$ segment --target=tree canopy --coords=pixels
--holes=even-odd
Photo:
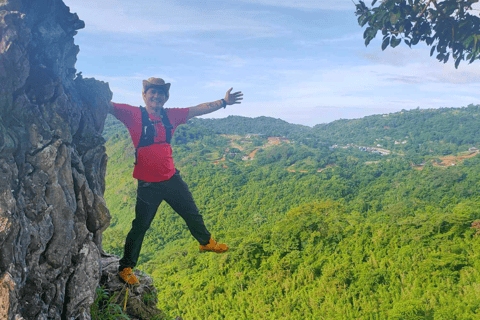
[[[431,47],[430,56],[436,54],[436,58],[440,61],[446,63],[451,56],[454,60],[456,69],[462,60],[470,62],[480,59],[480,21],[479,12],[471,7],[480,0],[386,0],[378,2],[373,0],[370,7],[361,0],[356,6],[356,14],[359,24],[363,27],[367,25],[363,35],[366,47],[376,37],[378,32],[382,33],[383,39],[381,47],[384,51],[389,45],[393,48],[399,45],[402,41],[410,47],[422,42]]]

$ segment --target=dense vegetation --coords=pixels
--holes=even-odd
[[[449,154],[467,150],[469,146],[480,145],[480,130],[478,124],[480,120],[480,105],[470,105],[464,108],[417,109],[408,111],[404,110],[396,113],[369,116],[361,119],[335,121],[331,123],[314,126],[314,135],[320,139],[342,144],[352,142],[371,145],[379,143],[391,150],[398,151],[419,151],[421,155],[431,154]],[[407,141],[405,144],[395,144],[395,142]]]
[[[185,319],[471,319],[480,317],[480,275],[478,223],[480,216],[480,157],[466,150],[480,144],[480,137],[474,125],[480,105],[460,109],[414,110],[353,120],[341,120],[311,128],[293,125],[274,119],[253,119],[234,117],[216,120],[196,119],[178,129],[174,137],[174,157],[184,179],[189,185],[208,227],[216,239],[227,242],[232,249],[224,255],[198,254],[198,247],[181,218],[163,203],[144,242],[139,268],[152,275],[159,290],[159,307],[172,318],[178,315]],[[105,198],[112,215],[112,223],[103,236],[106,251],[121,255],[123,242],[134,214],[135,183],[131,176],[133,165],[133,149],[127,132],[116,120],[109,118],[105,131],[109,160]],[[358,146],[373,147],[378,145],[391,151],[387,156],[365,151]],[[469,155],[468,159],[455,158],[456,165],[443,166],[446,154],[458,156]],[[282,134],[285,139],[270,140],[266,138]],[[271,125],[261,129],[262,120]]]

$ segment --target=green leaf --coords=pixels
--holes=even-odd
[[[383,3],[385,4],[387,9],[391,11],[394,7],[395,5],[395,1],[387,1]]]
[[[396,47],[397,46],[401,43],[401,39],[393,38],[391,40],[390,46],[391,44],[392,48]]]
[[[363,37],[365,39],[367,39],[369,36],[369,34],[372,28],[371,27],[367,27],[364,32]]]
[[[384,51],[389,44],[390,42],[390,37],[386,37],[383,41],[381,47],[382,51]]]
[[[455,68],[457,69],[459,65],[460,61],[461,63],[462,58],[460,57],[458,57],[455,62]]]
[[[471,36],[467,38],[464,42],[464,46],[467,47],[469,47],[471,43],[472,43],[474,39],[474,35],[471,35]]]
[[[372,39],[374,39],[378,31],[378,29],[371,27],[367,27],[364,33],[365,43],[366,47],[370,43]]]
[[[377,1],[378,0],[373,0],[371,5],[374,6],[374,5]]]
[[[432,56],[435,51],[436,46],[435,45],[431,48],[430,52],[430,56]]]
[[[404,23],[405,36],[406,35],[407,35],[411,32],[413,24],[412,26],[412,24],[409,20],[405,20]]]
[[[447,49],[445,45],[437,45],[437,51],[441,53],[446,53],[447,51]]]
[[[450,52],[446,54],[443,61],[445,64],[448,60],[450,55]]]
[[[358,18],[358,22],[361,27],[362,27],[370,20],[368,15],[366,14],[363,15]]]

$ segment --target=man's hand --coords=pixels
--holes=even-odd
[[[215,100],[217,101],[202,104],[189,108],[189,112],[187,118],[187,120],[197,116],[199,116],[213,112],[225,107],[224,102],[220,100]],[[224,99],[226,104],[227,105],[240,104],[243,99],[243,93],[239,92],[231,93],[233,88],[230,88],[227,92]]]
[[[236,92],[232,94],[231,92],[233,89],[234,88],[230,88],[226,93],[225,97],[224,99],[227,105],[239,104],[242,102],[239,100],[243,100],[243,93],[240,91]]]

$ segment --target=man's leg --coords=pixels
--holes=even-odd
[[[163,199],[158,189],[151,186],[154,184],[140,181],[138,183],[136,207],[135,208],[135,218],[132,223],[132,227],[127,236],[124,249],[124,255],[120,262],[120,272],[124,268],[128,267],[132,268],[136,266],[145,234],[149,228],[159,206]]]
[[[202,245],[208,244],[211,236],[204,223],[203,218],[199,211],[189,190],[187,185],[180,176],[178,171],[168,182],[165,186],[165,190],[164,191],[165,195],[164,199],[185,221],[193,237]]]

